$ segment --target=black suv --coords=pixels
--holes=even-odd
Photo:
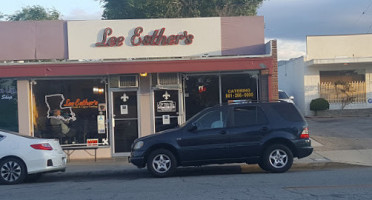
[[[290,169],[292,165],[294,157],[302,158],[310,155],[313,150],[309,136],[307,123],[303,117],[292,103],[282,102],[274,102],[270,103],[258,103],[236,104],[217,106],[205,109],[197,114],[180,127],[168,130],[137,139],[133,142],[131,155],[128,160],[141,169],[147,165],[147,168],[154,176],[163,177],[173,174],[178,166],[198,166],[208,164],[239,163],[258,164],[264,170],[277,173],[284,172]]]

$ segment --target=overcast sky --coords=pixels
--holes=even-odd
[[[305,55],[306,53],[306,36],[311,35],[328,35],[351,34],[359,34],[372,33],[372,0],[264,0],[263,4],[258,11],[258,15],[265,17],[265,34],[266,40],[274,39],[278,40],[278,54],[280,60],[294,58]],[[103,11],[99,0],[0,0],[1,5],[0,12],[4,14],[12,14],[24,7],[32,5],[40,5],[46,8],[54,8],[60,11],[64,20],[85,20],[100,19]]]
[[[372,33],[372,0],[266,0],[258,11],[258,15],[264,16],[265,20],[265,36],[267,40],[274,39],[278,39],[278,53],[279,59],[289,59],[305,55],[306,51],[306,36],[311,35],[329,35],[352,34],[359,34]]]

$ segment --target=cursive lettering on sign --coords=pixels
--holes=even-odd
[[[112,29],[108,27],[109,28],[104,29],[104,31],[103,38],[101,42],[97,42],[96,45],[98,47],[109,47],[118,46],[122,46],[125,39],[124,36],[114,37],[116,36],[108,37],[109,36],[113,33]]]
[[[164,34],[166,29],[162,28],[158,30],[153,31],[152,35],[141,35],[144,31],[143,27],[139,27],[135,28],[131,37],[130,42],[131,46],[141,46],[139,45],[148,46],[157,46],[178,45],[182,42],[186,45],[192,44],[194,39],[194,35],[189,34],[186,30],[179,34],[175,34],[167,36]],[[110,36],[113,34],[113,30],[109,27],[104,29],[103,37],[101,41],[95,44],[96,47],[112,47],[116,46],[118,47],[123,45],[125,40],[125,36]]]
[[[81,108],[98,108],[98,106],[99,102],[95,100],[90,101],[87,99],[82,100],[79,98],[74,101],[71,101],[71,99],[66,99],[66,101],[64,105],[63,105],[64,107]]]
[[[176,35],[164,36],[165,28],[161,28],[160,30],[155,30],[152,35],[146,35],[142,37],[141,36],[143,29],[142,27],[138,27],[134,30],[134,34],[131,38],[131,44],[134,46],[145,45],[143,46],[149,45],[153,46],[164,45],[176,45],[180,44],[181,41],[184,41],[185,44],[188,45],[192,44],[194,37],[194,35],[190,34],[189,35],[187,31],[185,31],[181,34]]]
[[[7,95],[2,95],[1,98],[3,100],[12,100],[13,98],[13,96]]]

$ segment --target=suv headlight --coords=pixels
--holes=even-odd
[[[144,143],[143,141],[140,141],[136,142],[136,143],[133,148],[135,150],[137,150],[143,147]]]

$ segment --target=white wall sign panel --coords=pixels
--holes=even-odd
[[[160,19],[126,20],[111,20],[89,21],[68,21],[68,40],[69,60],[88,59],[118,59],[131,58],[164,57],[199,56],[206,55],[221,55],[221,18],[187,18],[185,19]]]

